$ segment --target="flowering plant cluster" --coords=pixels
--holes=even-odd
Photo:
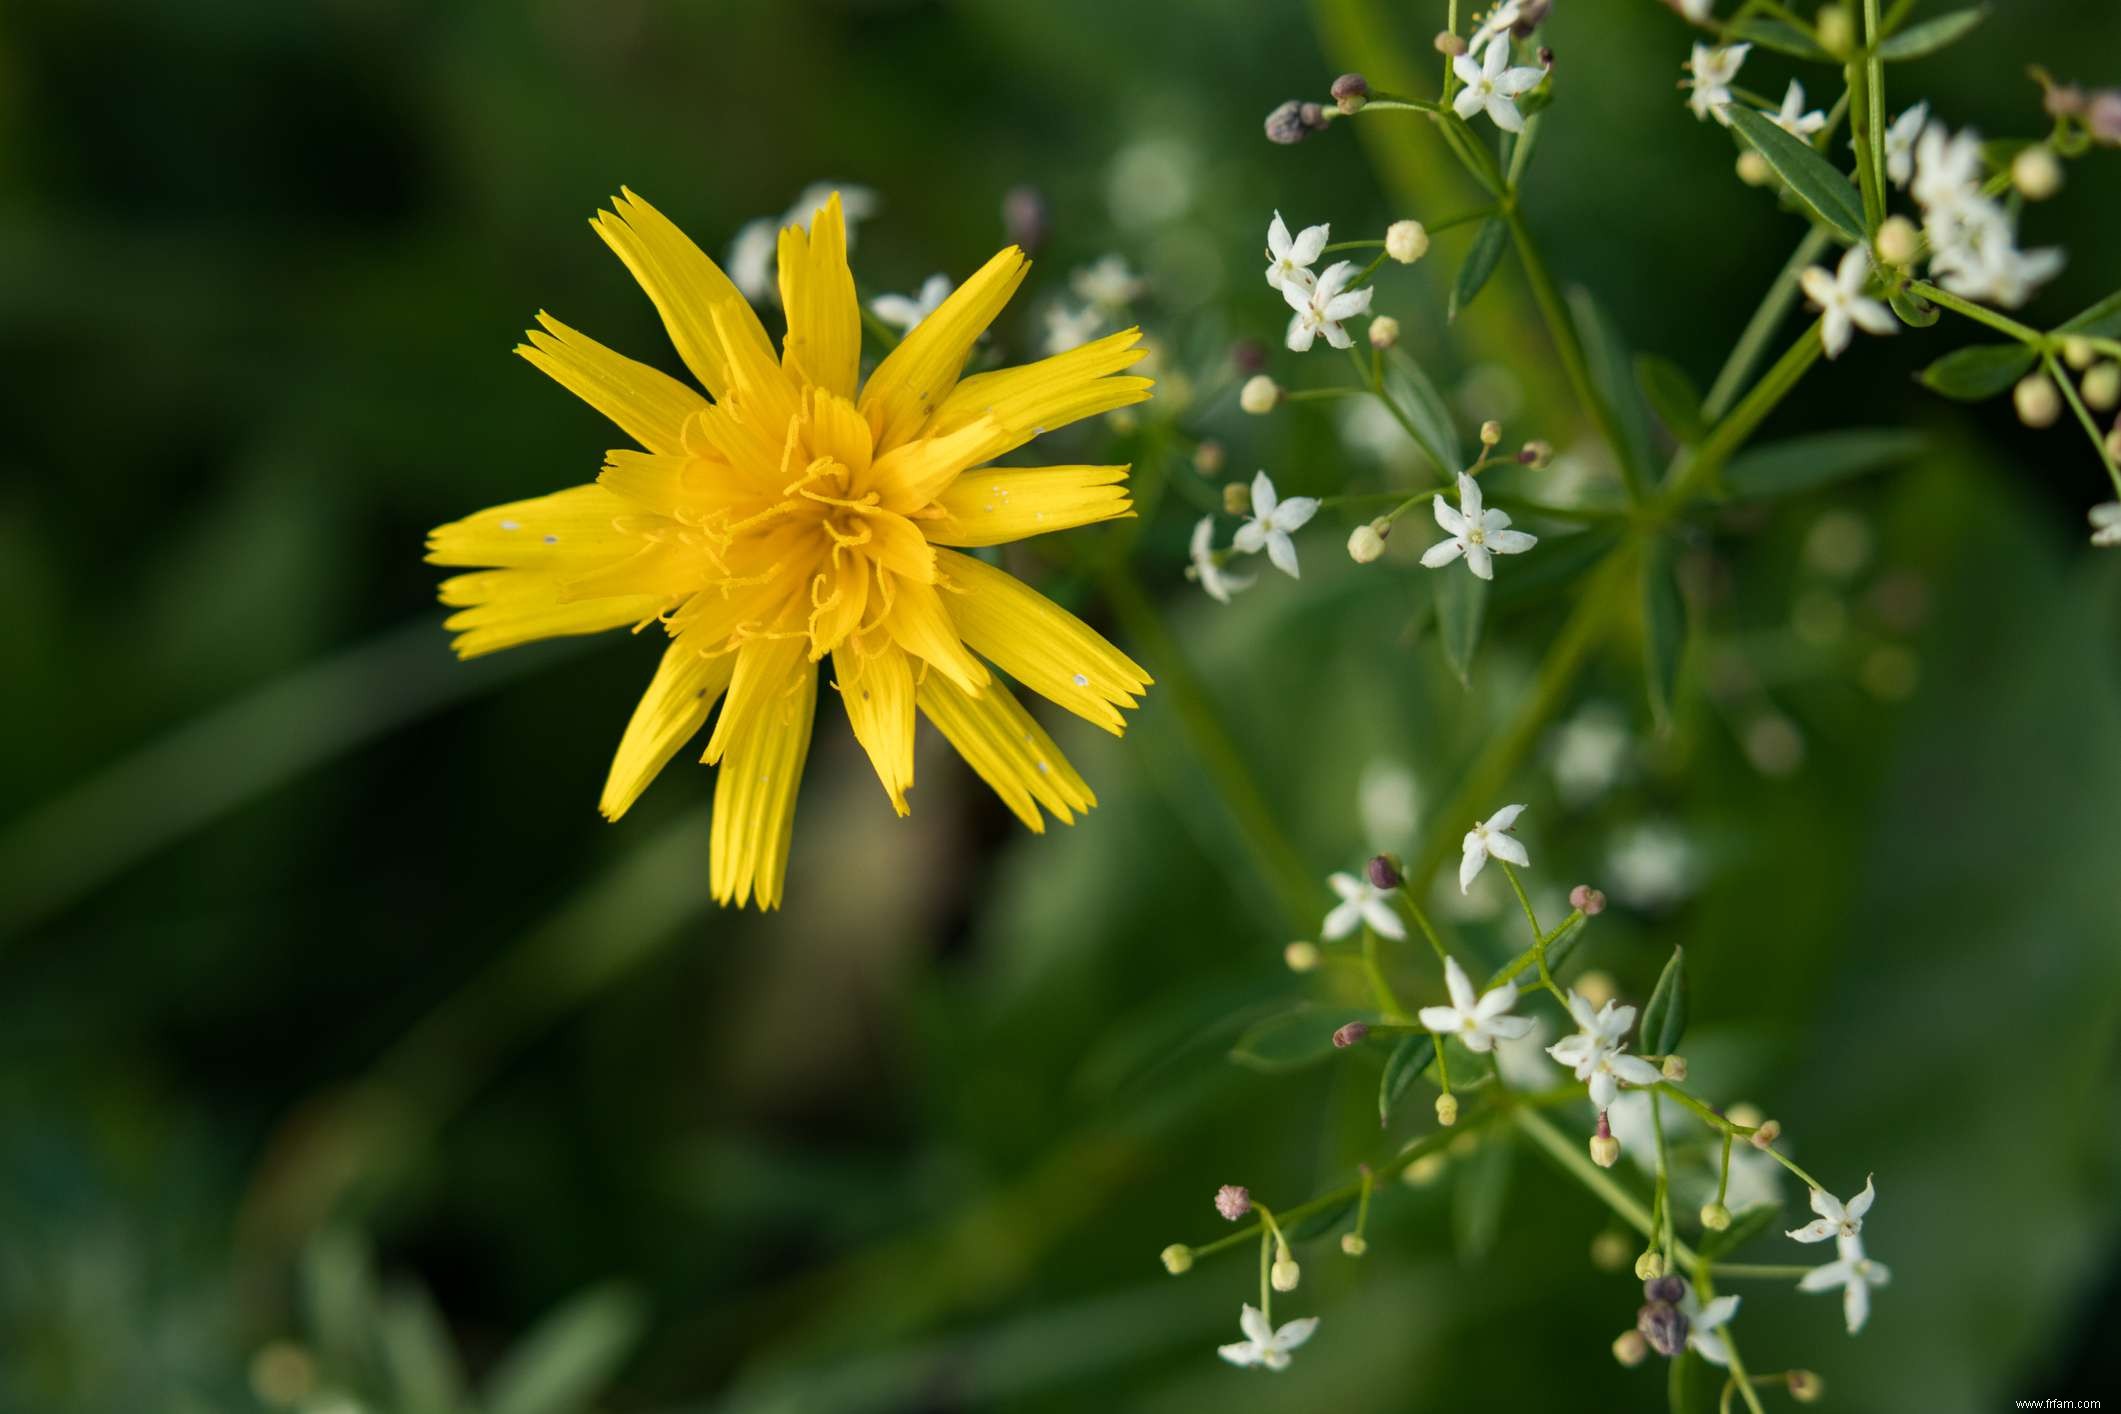
[[[1351,72],[1317,102],[1291,101],[1268,115],[1266,137],[1282,145],[1311,141],[1347,119],[1420,122],[1433,131],[1489,198],[1474,210],[1395,223],[1378,238],[1334,241],[1329,222],[1294,227],[1278,210],[1266,228],[1267,285],[1290,307],[1286,350],[1307,369],[1322,343],[1343,355],[1353,381],[1323,384],[1256,371],[1240,392],[1241,407],[1259,417],[1313,398],[1373,405],[1418,447],[1439,483],[1368,514],[1363,497],[1283,498],[1266,469],[1226,489],[1226,511],[1249,516],[1220,548],[1213,514],[1196,523],[1189,574],[1223,604],[1256,582],[1230,565],[1263,548],[1288,575],[1298,572],[1294,533],[1321,511],[1361,515],[1346,544],[1356,564],[1380,562],[1400,519],[1426,503],[1443,534],[1414,558],[1433,577],[1437,641],[1462,677],[1479,641],[1485,600],[1506,556],[1536,560],[1601,528],[1623,532],[1586,601],[1619,583],[1636,585],[1649,700],[1659,719],[1671,712],[1685,631],[1686,597],[1672,579],[1671,533],[1690,516],[1735,496],[1764,500],[1872,470],[1879,455],[1741,456],[1764,419],[1818,363],[1850,354],[1856,336],[1925,331],[1949,314],[2005,337],[1933,361],[1922,380],[1944,396],[1971,401],[2011,392],[2021,420],[2038,428],[2072,414],[2117,493],[2121,486],[2121,394],[2121,293],[2049,329],[2011,318],[2064,266],[2064,252],[2023,240],[2031,208],[2062,190],[2065,163],[2121,142],[2121,91],[2094,93],[2033,73],[2049,129],[2038,139],[1987,142],[1916,103],[1888,112],[1886,69],[1963,39],[1984,17],[1979,9],[1915,19],[1912,2],[1824,8],[1814,20],[1753,0],[1720,17],[1712,0],[1672,0],[1671,8],[1703,33],[1683,66],[1684,109],[1732,134],[1738,176],[1802,223],[1795,249],[1707,395],[1662,359],[1631,361],[1592,300],[1560,295],[1522,216],[1529,163],[1558,89],[1556,54],[1542,42],[1552,0],[1508,0],[1436,35],[1443,66],[1430,94],[1384,93]],[[1640,1308],[1612,1351],[1627,1366],[1655,1356],[1716,1371],[1719,1407],[1760,1410],[1766,1390],[1810,1402],[1823,1382],[1805,1367],[1764,1373],[1741,1353],[1741,1282],[1783,1283],[1800,1293],[1839,1293],[1847,1332],[1860,1332],[1890,1271],[1865,1248],[1875,1180],[1846,1200],[1790,1157],[1778,1122],[1692,1090],[1683,1050],[1691,989],[1678,947],[1645,1003],[1625,1004],[1602,971],[1566,977],[1607,898],[1579,884],[1561,921],[1544,926],[1520,873],[1532,867],[1518,803],[1496,809],[1473,793],[1501,781],[1536,703],[1472,769],[1450,812],[1464,822],[1458,893],[1496,865],[1525,916],[1524,948],[1497,967],[1432,920],[1430,888],[1447,846],[1435,839],[1411,866],[1386,853],[1326,881],[1339,902],[1285,957],[1299,974],[1337,960],[1358,970],[1374,1005],[1331,1031],[1335,1050],[1383,1054],[1378,1115],[1388,1126],[1414,1088],[1432,1090],[1436,1128],[1364,1163],[1343,1186],[1279,1209],[1231,1184],[1214,1206],[1238,1230],[1161,1254],[1174,1275],[1223,1250],[1257,1241],[1261,1282],[1223,1359],[1275,1371],[1321,1341],[1316,1316],[1275,1324],[1273,1299],[1300,1289],[1302,1244],[1337,1231],[1346,1256],[1365,1255],[1371,1202],[1388,1176],[1423,1184],[1467,1146],[1523,1141],[1543,1151],[1639,1234]],[[1620,504],[1526,490],[1556,453],[1536,437],[1508,451],[1494,419],[1466,452],[1448,405],[1407,352],[1377,282],[1462,228],[1472,231],[1450,289],[1454,319],[1514,252],[1553,341],[1565,377],[1621,480]],[[1781,1240],[1835,1246],[1827,1263],[1731,1261],[1735,1249],[1780,1227],[1777,1173],[1802,1182],[1815,1218]],[[1800,77],[1772,101],[1746,88],[1744,69],[1757,49],[1825,68],[1839,96],[1815,108]],[[1682,1213],[1682,1149],[1704,1134],[1714,1173],[1697,1209]],[[2094,545],[2121,544],[2121,501],[2093,506]],[[1813,317],[1772,362],[1768,347],[1801,298]],[[1555,652],[1579,653],[1588,607],[1563,627]],[[1673,448],[1668,466],[1652,464],[1653,416]],[[1416,968],[1398,951],[1414,937],[1431,964]],[[1608,1233],[1595,1247],[1609,1265],[1625,1264]],[[1626,1153],[1645,1171],[1640,1184],[1615,1167]],[[1402,1001],[1408,977],[1437,1002]]]

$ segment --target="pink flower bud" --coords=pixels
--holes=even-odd
[[[1360,1021],[1352,1021],[1335,1030],[1332,1040],[1335,1047],[1345,1049],[1358,1044],[1365,1039],[1369,1031],[1368,1025]]]
[[[1606,906],[1606,896],[1599,890],[1589,885],[1579,884],[1573,888],[1569,896],[1569,902],[1573,908],[1582,912],[1586,917],[1595,916],[1603,912]]]
[[[1248,1214],[1252,1206],[1248,1189],[1239,1185],[1224,1185],[1217,1191],[1214,1201],[1218,1213],[1227,1221],[1236,1222]]]

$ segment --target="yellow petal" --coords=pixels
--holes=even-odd
[[[872,458],[871,432],[866,421],[850,400],[822,389],[813,389],[810,395],[808,440],[812,456],[830,458],[848,467],[859,495],[866,488],[862,483],[871,466]]]
[[[711,764],[722,760],[735,741],[748,734],[757,719],[772,715],[780,698],[784,696],[798,673],[813,679],[805,654],[805,639],[778,636],[749,639],[738,649],[726,702],[701,760]]]
[[[784,434],[797,409],[797,387],[768,348],[757,347],[733,332],[746,321],[756,322],[748,306],[738,301],[725,301],[713,307],[714,326],[725,333],[724,343],[729,355],[729,384],[719,396],[720,404],[755,419],[764,433],[780,428]]]
[[[653,452],[673,453],[682,449],[682,426],[693,413],[709,406],[699,393],[658,370],[617,353],[542,312],[537,317],[543,328],[526,332],[527,343],[514,351],[606,416],[643,447]]]
[[[663,599],[636,596],[563,603],[561,576],[527,570],[499,569],[454,576],[440,585],[441,602],[460,609],[443,626],[459,635],[451,644],[461,658],[470,658],[544,638],[588,634],[651,620],[665,607]]]
[[[935,544],[963,546],[989,546],[1133,514],[1124,482],[1128,466],[1059,466],[1032,469],[987,468],[961,475],[936,498],[948,517],[921,521],[922,532]]]
[[[787,327],[783,345],[783,368],[815,386],[851,399],[856,389],[860,347],[860,313],[847,256],[840,195],[836,191],[813,217],[807,236],[800,226],[789,226],[780,232],[778,270]]]
[[[519,568],[565,572],[597,568],[631,557],[649,543],[642,533],[655,519],[600,485],[586,485],[537,498],[500,505],[429,532],[427,562],[439,565]]]
[[[854,551],[839,551],[836,555],[833,567],[814,578],[811,591],[813,608],[809,619],[810,657],[814,662],[831,652],[858,628],[868,607],[873,575],[868,558]]]
[[[945,677],[930,672],[920,682],[916,701],[924,714],[1021,821],[1035,832],[1044,832],[1041,804],[1064,824],[1095,806],[1095,796],[1041,727],[999,681],[991,682],[978,697],[968,696]]]
[[[771,342],[739,291],[717,265],[664,215],[624,187],[620,197],[613,199],[611,212],[600,212],[590,224],[627,266],[656,306],[681,358],[704,388],[719,399],[730,385],[731,341],[772,359]],[[718,305],[734,305],[723,329],[716,328],[714,312]]]
[[[747,476],[723,462],[703,457],[662,455],[618,450],[606,453],[606,462],[597,483],[630,503],[629,510],[637,516],[644,511],[696,524],[712,513],[720,512],[739,519],[765,507],[767,495],[778,496],[766,487],[766,478]]]
[[[922,509],[965,470],[993,458],[1009,441],[1006,429],[991,419],[981,419],[941,437],[921,437],[905,443],[878,457],[866,482],[858,490],[874,489],[881,495],[884,507],[905,514]]]
[[[1129,329],[1031,364],[974,375],[961,381],[939,407],[922,436],[947,435],[985,416],[1000,422],[1007,435],[993,456],[1021,445],[1036,436],[1079,419],[1147,400],[1153,384],[1148,378],[1112,376],[1146,356],[1147,350],[1138,346],[1139,329]]]
[[[872,426],[880,453],[914,436],[954,386],[976,339],[993,321],[1018,287],[1028,266],[1020,250],[1013,245],[998,253],[927,317],[874,370],[863,391],[860,407]]]
[[[879,566],[900,576],[924,584],[932,584],[936,578],[934,549],[913,522],[901,516],[889,514],[869,514],[861,517],[862,525],[870,530],[872,539],[860,549],[875,559]]]
[[[1082,621],[1001,570],[954,551],[938,549],[938,565],[948,584],[959,592],[944,596],[950,616],[965,643],[1018,681],[1070,711],[1118,735],[1125,729],[1121,709],[1139,706],[1139,696],[1151,680],[1139,666]]]
[[[833,651],[836,684],[855,736],[868,755],[896,811],[901,817],[909,813],[904,793],[914,784],[914,685],[911,659],[895,645],[859,646],[849,643]]]
[[[562,601],[569,602],[623,595],[649,595],[665,605],[674,605],[718,573],[718,565],[707,546],[690,540],[672,538],[650,542],[636,542],[641,547],[628,557],[567,578],[561,586]]]
[[[600,811],[608,820],[618,820],[672,757],[699,732],[728,685],[734,668],[734,653],[703,653],[697,643],[681,636],[670,643],[651,682],[632,715],[612,763],[600,802]]]
[[[992,674],[967,650],[935,587],[927,584],[894,578],[890,610],[882,623],[888,633],[902,648],[951,678],[969,694],[976,694],[992,682]]]
[[[742,906],[751,898],[762,909],[777,908],[781,901],[792,833],[795,804],[812,731],[818,673],[797,654],[797,667],[773,687],[761,709],[748,715],[744,729],[735,735],[718,770],[710,849],[710,884],[718,902]]]

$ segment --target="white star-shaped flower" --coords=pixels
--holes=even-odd
[[[1537,538],[1529,533],[1511,529],[1511,518],[1502,511],[1484,509],[1482,494],[1473,478],[1461,472],[1456,480],[1460,506],[1455,511],[1437,494],[1433,499],[1433,514],[1438,524],[1450,537],[1433,545],[1422,555],[1421,562],[1426,568],[1439,568],[1463,556],[1473,575],[1485,580],[1493,579],[1492,554],[1520,554],[1536,546]]]
[[[1046,329],[1044,348],[1048,355],[1064,353],[1084,345],[1097,336],[1104,323],[1103,315],[1095,305],[1089,305],[1073,310],[1057,303],[1048,306],[1044,313]]]
[[[1313,1334],[1319,1322],[1318,1317],[1306,1317],[1286,1323],[1277,1330],[1260,1310],[1246,1303],[1241,1309],[1240,1324],[1247,1339],[1241,1342],[1221,1345],[1218,1352],[1224,1360],[1239,1366],[1260,1366],[1271,1371],[1284,1370],[1291,1362],[1290,1352],[1299,1347]]]
[[[1514,133],[1523,131],[1524,121],[1514,100],[1540,83],[1546,72],[1538,67],[1507,67],[1511,52],[1507,37],[1497,37],[1488,43],[1482,61],[1477,63],[1470,52],[1453,58],[1453,70],[1464,85],[1452,103],[1459,118],[1469,120],[1483,109],[1498,128]]]
[[[1593,1104],[1602,1111],[1611,1107],[1618,1095],[1620,1083],[1647,1087],[1662,1079],[1661,1070],[1642,1058],[1626,1054],[1624,1038],[1636,1018],[1636,1009],[1610,1000],[1595,1011],[1588,1001],[1571,989],[1566,998],[1568,1009],[1580,1030],[1549,1047],[1548,1054],[1558,1063],[1571,1068],[1577,1080],[1587,1083]]]
[[[1212,545],[1214,520],[1212,515],[1203,517],[1195,526],[1191,539],[1189,576],[1195,579],[1210,597],[1221,603],[1228,604],[1233,594],[1251,586],[1255,577],[1228,574],[1218,563]]]
[[[1940,285],[1963,298],[1986,301],[2008,308],[2020,307],[2043,284],[2062,269],[2065,257],[2058,247],[2022,252],[2016,245],[2008,214],[1994,203],[1982,200],[1977,208],[1970,203],[1955,211],[1957,238],[1939,243],[1930,266]],[[1986,220],[1967,219],[1976,209],[1994,213]]]
[[[1526,19],[1526,0],[1501,0],[1468,40],[1468,51],[1481,51],[1494,39],[1512,31]],[[1534,24],[1544,17],[1547,6],[1538,6],[1538,13]]]
[[[1925,209],[1948,208],[1966,199],[1980,199],[1980,184],[1983,168],[1981,141],[1977,133],[1969,129],[1953,135],[1941,121],[1923,128],[1913,147],[1911,194]]]
[[[1688,1318],[1687,1345],[1699,1353],[1704,1360],[1719,1367],[1727,1367],[1729,1363],[1729,1345],[1720,1330],[1735,1316],[1740,1303],[1740,1297],[1725,1295],[1703,1304],[1690,1285],[1678,1303],[1680,1311]]]
[[[1857,1334],[1865,1323],[1869,1313],[1871,1287],[1886,1285],[1890,1279],[1889,1268],[1865,1257],[1860,1240],[1843,1240],[1837,1261],[1813,1269],[1797,1282],[1799,1291],[1819,1292],[1841,1287],[1844,1293],[1844,1311],[1848,1333]]]
[[[1234,548],[1243,553],[1256,553],[1264,548],[1274,566],[1293,578],[1300,577],[1299,564],[1291,533],[1305,525],[1319,509],[1319,500],[1309,497],[1278,499],[1271,481],[1263,469],[1256,473],[1251,490],[1252,514],[1234,535]]]
[[[1371,287],[1346,292],[1345,287],[1358,271],[1354,263],[1342,261],[1327,268],[1312,284],[1286,279],[1281,287],[1284,299],[1294,312],[1287,331],[1286,344],[1291,351],[1308,352],[1315,338],[1322,335],[1333,348],[1351,348],[1353,341],[1340,321],[1368,312],[1375,291]]]
[[[1522,843],[1508,833],[1526,806],[1522,804],[1510,804],[1496,812],[1487,821],[1475,825],[1463,838],[1461,867],[1458,875],[1463,895],[1491,857],[1498,858],[1521,867],[1529,867],[1528,855]]]
[[[910,333],[948,297],[955,286],[946,275],[938,273],[930,276],[914,295],[884,294],[871,300],[871,310],[879,319]]]
[[[1266,254],[1269,261],[1265,274],[1267,285],[1281,291],[1292,282],[1307,291],[1314,285],[1316,277],[1309,268],[1320,256],[1329,238],[1330,225],[1323,224],[1306,227],[1292,237],[1277,209],[1268,229]]]
[[[1800,280],[1805,295],[1822,313],[1821,337],[1828,359],[1836,358],[1850,344],[1855,326],[1875,335],[1890,335],[1896,331],[1896,322],[1885,305],[1863,294],[1870,276],[1870,257],[1866,246],[1856,244],[1847,250],[1833,275],[1819,265],[1806,268]]]
[[[2121,500],[2094,505],[2088,512],[2088,519],[2093,529],[2090,542],[2097,547],[2110,547],[2121,546]]]
[[[1868,1177],[1865,1188],[1845,1204],[1818,1187],[1811,1189],[1809,1195],[1810,1206],[1818,1217],[1803,1228],[1788,1231],[1787,1235],[1797,1241],[1807,1243],[1821,1242],[1829,1238],[1854,1239],[1860,1232],[1864,1215],[1870,1210],[1875,1198],[1874,1182]]]
[[[1722,110],[1733,101],[1731,87],[1750,49],[1750,43],[1718,47],[1695,44],[1687,67],[1693,76],[1683,86],[1692,90],[1687,104],[1698,120],[1712,119],[1727,127],[1730,119]]]
[[[1772,120],[1787,133],[1807,143],[1826,126],[1827,118],[1823,111],[1805,111],[1805,93],[1801,83],[1793,79],[1788,87],[1779,112],[1772,116]]]
[[[1492,1049],[1498,1041],[1519,1039],[1532,1029],[1532,1019],[1508,1015],[1519,993],[1515,984],[1507,982],[1482,994],[1476,993],[1465,971],[1454,957],[1446,960],[1445,977],[1451,1005],[1422,1007],[1417,1014],[1422,1025],[1432,1032],[1456,1037],[1471,1051],[1484,1053]]]
[[[1888,126],[1884,135],[1884,146],[1887,178],[1897,187],[1905,189],[1913,173],[1916,141],[1927,124],[1928,112],[1927,101],[1922,101],[1906,110]]]
[[[1366,879],[1342,872],[1329,875],[1328,884],[1342,900],[1326,917],[1321,928],[1322,935],[1328,942],[1347,937],[1364,924],[1381,936],[1397,941],[1405,938],[1405,925],[1391,903],[1392,895],[1376,887]]]
[[[1131,270],[1123,256],[1112,252],[1103,256],[1091,265],[1074,271],[1070,277],[1071,290],[1094,308],[1113,313],[1121,312],[1145,291],[1145,282]]]

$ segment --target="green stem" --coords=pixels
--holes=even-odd
[[[1824,350],[1818,321],[1814,322],[1695,449],[1673,480],[1666,501],[1668,509],[1683,504],[1721,472],[1722,467],[1819,358]]]
[[[2075,386],[2050,350],[2043,353],[2044,364],[2051,379],[2056,382],[2084,430],[2090,438],[2118,493],[2121,493],[2121,467],[2108,449],[2105,440],[2089,410],[2083,402]]]
[[[2030,346],[2044,351],[2048,347],[2049,337],[2038,330],[1954,295],[1928,282],[1918,280],[1909,282],[1909,291],[1936,305],[1985,325]]]
[[[1796,299],[1803,270],[1815,262],[1831,240],[1831,232],[1823,226],[1815,226],[1807,232],[1768,290],[1719,373],[1703,404],[1703,415],[1712,421],[1724,415],[1749,379],[1767,343]]]
[[[1515,871],[1507,861],[1498,860],[1520,904],[1532,932],[1533,942],[1530,950],[1535,960],[1542,986],[1559,1001],[1566,1005],[1566,997],[1555,983],[1547,965],[1545,936],[1538,923],[1534,909]]]
[[[1398,892],[1402,905],[1414,920],[1440,962],[1448,961],[1449,955],[1444,944],[1420,905],[1407,881],[1403,876]]]
[[[1363,931],[1362,955],[1364,967],[1381,1012],[1391,1023],[1404,1023],[1406,1014],[1384,975],[1379,962],[1376,934],[1366,926]]]
[[[1777,1265],[1743,1264],[1713,1262],[1709,1265],[1716,1274],[1741,1279],[1796,1280],[1808,1274],[1814,1269],[1800,1265]]]

